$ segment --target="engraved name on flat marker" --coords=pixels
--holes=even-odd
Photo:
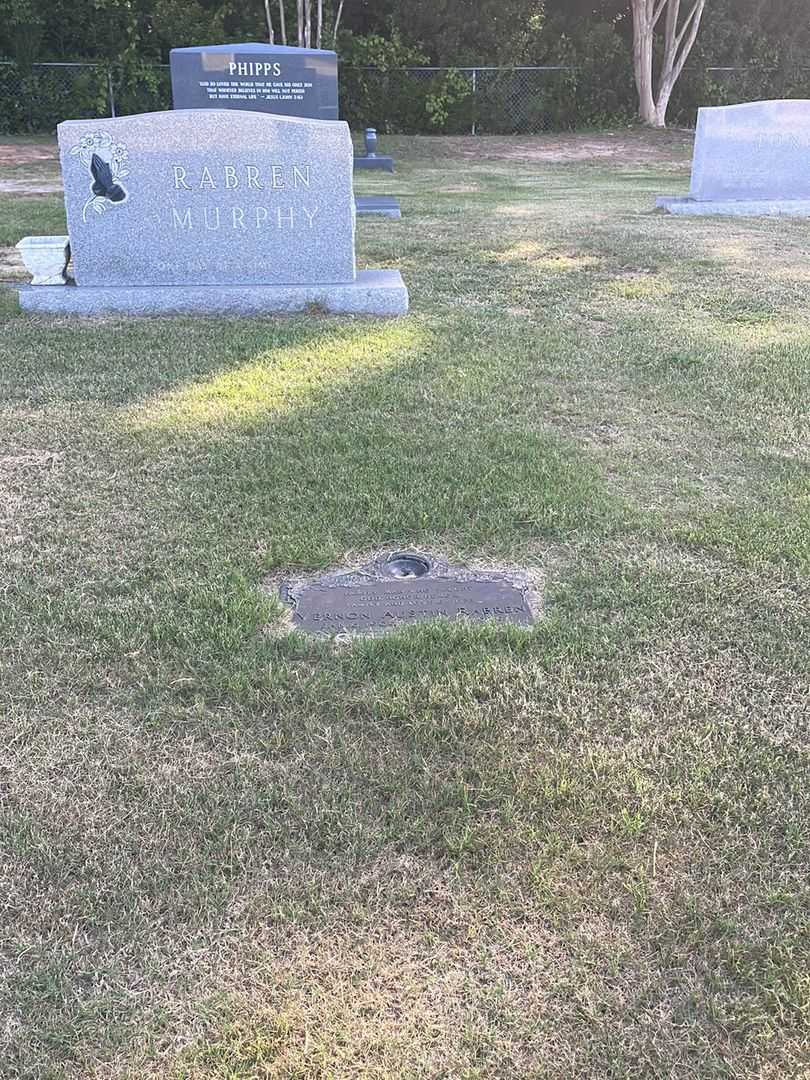
[[[535,620],[528,598],[526,584],[507,574],[476,572],[428,560],[429,568],[419,576],[391,577],[388,571],[389,557],[384,557],[357,571],[330,575],[310,581],[292,582],[281,588],[282,598],[293,605],[293,623],[296,628],[315,634],[331,634],[343,632],[379,633],[394,627],[440,619],[465,619],[475,622],[491,621],[528,626]]]

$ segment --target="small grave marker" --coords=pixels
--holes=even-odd
[[[528,598],[528,584],[515,575],[493,571],[475,571],[453,566],[419,553],[400,553],[383,556],[358,570],[287,582],[280,590],[281,597],[293,607],[292,619],[296,629],[315,634],[333,634],[343,632],[378,634],[396,627],[439,619],[466,619],[477,623],[490,621],[528,626],[535,620]]]

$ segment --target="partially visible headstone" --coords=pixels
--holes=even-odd
[[[345,122],[306,119],[246,111],[182,110],[99,120],[62,122],[58,131],[75,289],[28,288],[19,293],[24,309],[93,314],[114,311],[142,314],[171,312],[244,313],[300,310],[312,303],[330,311],[392,315],[407,312],[407,294],[398,272],[355,270],[355,206],[352,185],[352,141]]]
[[[227,44],[176,48],[170,51],[173,109],[234,109],[337,121],[339,115],[337,54],[333,51],[254,43]],[[354,157],[354,168],[394,172],[394,162],[390,156],[377,154],[376,129],[368,128],[364,132],[366,153]]]
[[[178,48],[170,50],[173,109],[237,109],[327,120],[338,120],[338,88],[337,57],[335,51],[253,43],[231,44]]]
[[[383,217],[398,220],[402,218],[399,200],[392,196],[357,196],[356,201],[357,216],[370,216]],[[354,159],[354,168],[358,170],[367,169],[382,170],[394,173],[394,163],[391,157],[377,154],[377,133],[375,128],[366,128],[364,132],[365,156],[356,155]]]
[[[396,627],[439,619],[466,619],[473,622],[491,621],[528,626],[534,622],[527,583],[518,576],[500,572],[475,571],[453,566],[420,553],[401,552],[383,556],[356,571],[324,575],[314,580],[302,579],[291,581],[282,586],[280,596],[293,607],[292,617],[294,628],[314,634],[333,634],[343,632],[378,634]]]
[[[699,109],[689,198],[660,196],[656,205],[676,214],[810,214],[810,100],[775,100]]]

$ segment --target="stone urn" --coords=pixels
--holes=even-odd
[[[66,285],[66,268],[70,257],[69,236],[34,236],[24,238],[15,246],[19,251],[27,269],[32,275],[31,285]]]
[[[376,156],[377,144],[377,132],[375,128],[370,127],[365,129],[364,136],[366,155],[370,157]]]

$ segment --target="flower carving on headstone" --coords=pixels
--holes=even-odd
[[[91,193],[82,210],[82,220],[86,222],[89,209],[101,214],[115,205],[126,201],[128,194],[121,181],[128,175],[127,163],[128,155],[127,147],[120,143],[116,143],[108,133],[97,132],[84,136],[68,153],[78,157],[88,170],[91,182],[90,187]]]

